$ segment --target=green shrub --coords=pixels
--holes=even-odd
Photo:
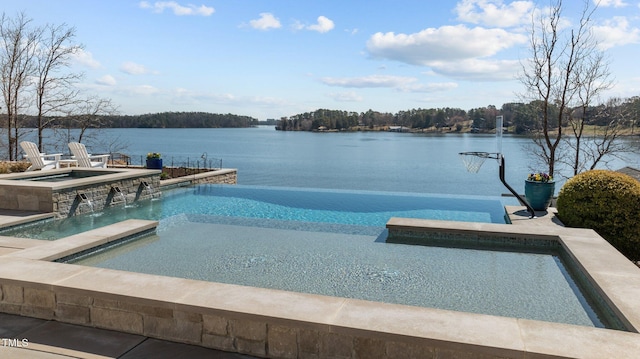
[[[640,261],[640,182],[629,176],[618,172],[603,170],[591,170],[577,175],[566,182],[559,192],[557,203],[558,216],[563,223],[570,227],[592,228],[629,259],[635,262]]]

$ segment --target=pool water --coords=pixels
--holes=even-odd
[[[474,222],[505,223],[505,211],[501,198],[378,192],[282,188],[234,185],[199,185],[197,186],[163,191],[163,199],[127,207],[115,206],[95,214],[77,216],[61,220],[4,230],[0,235],[53,240],[131,218],[161,220],[178,215],[209,216],[208,221],[226,221],[239,218],[256,218],[255,226],[287,225],[303,223],[309,226],[328,223],[336,226],[336,231],[379,231],[391,217],[402,217]]]
[[[74,168],[72,171],[63,173],[51,174],[43,174],[39,172],[35,172],[34,175],[26,177],[18,178],[15,180],[28,181],[56,182],[61,182],[83,178],[86,178],[118,173],[119,172],[101,171],[88,171]]]
[[[319,224],[308,230],[275,224],[284,221],[274,220],[269,227],[255,229],[256,219],[238,219],[223,224],[201,216],[178,215],[168,220],[156,234],[70,262],[77,264],[143,273],[233,284],[400,304],[598,327],[606,327],[604,316],[596,313],[577,287],[559,256],[551,252],[519,252],[420,246],[388,243],[378,240],[383,229],[368,234],[338,233],[333,224]]]
[[[536,252],[531,248],[518,252],[421,246],[387,243],[385,224],[392,217],[403,217],[480,222],[505,223],[505,210],[500,198],[300,189],[233,185],[198,185],[164,192],[161,200],[131,207],[110,208],[98,214],[83,216],[5,231],[0,234],[45,239],[55,239],[130,218],[161,220],[156,234],[71,260],[71,263],[144,273],[385,302],[607,328],[607,316],[599,314],[581,292],[558,254],[544,250]]]

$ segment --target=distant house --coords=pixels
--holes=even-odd
[[[389,126],[388,131],[391,132],[409,132],[410,129],[408,127],[402,126]]]

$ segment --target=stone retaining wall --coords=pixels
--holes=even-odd
[[[131,179],[124,179],[115,181],[63,189],[59,190],[54,190],[52,194],[53,210],[57,218],[64,218],[94,211],[100,211],[111,206],[118,205],[124,206],[123,198],[114,191],[115,186],[119,188],[124,197],[124,201],[129,204],[135,201],[161,197],[159,175],[150,175]],[[84,193],[91,202],[92,205],[83,204],[78,196],[80,193]],[[150,185],[149,189],[145,188],[141,182],[146,182]]]
[[[129,333],[266,358],[395,358],[412,359],[437,357],[512,358],[519,357],[522,353],[510,350],[449,343],[401,336],[383,335],[375,331],[344,328],[242,314],[216,311],[209,309],[175,305],[131,298],[131,301],[104,293],[92,293],[55,287],[41,288],[23,285],[1,284],[0,289],[1,297],[0,308],[2,312]],[[478,351],[486,351],[486,355],[478,355]]]
[[[122,197],[113,190],[118,187],[128,203],[143,199],[149,199],[160,195],[160,171],[143,169],[125,169],[121,168],[93,169],[73,167],[43,171],[16,173],[4,175],[0,175],[0,209],[52,213],[57,218],[64,218],[93,211],[100,211],[107,207],[114,205],[124,205]],[[150,185],[151,191],[143,186],[143,181]],[[80,199],[79,194],[86,195],[86,200]],[[91,202],[91,206],[87,204],[87,200]]]
[[[210,184],[237,184],[237,169],[222,169],[218,170],[210,171],[192,175],[164,180],[160,180],[160,187],[167,187],[181,185]]]
[[[224,184],[237,184],[237,169],[225,169],[206,172],[168,180],[160,180],[160,171],[143,169],[130,169],[119,167],[115,167],[104,170],[90,170],[105,172],[104,175],[66,180],[62,182],[48,181],[33,181],[19,180],[33,176],[37,176],[42,173],[20,173],[0,176],[0,209],[46,212],[52,212],[56,218],[64,218],[95,211],[101,211],[111,206],[130,204],[136,201],[160,197],[162,188],[174,186],[189,185],[205,183]],[[74,168],[47,171],[46,175],[63,175],[71,171],[80,170]],[[79,194],[85,195],[88,201],[80,199]],[[114,190],[115,186],[120,189],[122,196]],[[142,185],[143,181],[149,184],[148,188]],[[86,168],[81,171],[91,171]]]

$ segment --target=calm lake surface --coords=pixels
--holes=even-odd
[[[149,152],[161,152],[165,165],[182,164],[188,158],[192,167],[205,152],[208,158],[221,158],[223,167],[238,169],[238,184],[297,187],[384,191],[496,196],[509,191],[499,182],[497,160],[487,160],[477,174],[468,173],[458,155],[459,152],[472,151],[496,152],[496,139],[494,135],[469,134],[420,134],[377,132],[318,133],[275,131],[274,126],[262,126],[255,128],[229,129],[105,129],[98,131],[102,139],[117,139],[127,146],[122,152],[129,154],[137,164]],[[505,135],[502,142],[502,151],[506,158],[506,181],[519,193],[524,193],[524,180],[530,171],[544,169],[535,167],[535,158],[524,148],[532,142],[524,137]],[[618,169],[627,165],[640,167],[640,156],[634,155],[625,161],[616,159],[610,163],[610,169]],[[640,147],[640,137],[625,139],[629,146]],[[564,181],[557,178],[556,192]],[[54,152],[48,147],[47,152]],[[98,149],[90,149],[97,153]]]

